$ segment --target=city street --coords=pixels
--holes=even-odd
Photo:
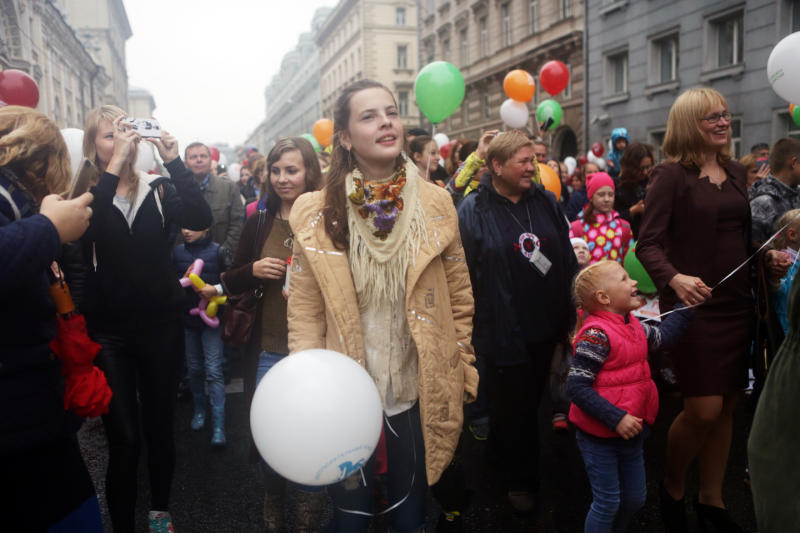
[[[172,513],[177,532],[260,532],[263,500],[262,478],[258,464],[250,463],[250,442],[247,423],[248,409],[241,391],[241,383],[234,364],[234,378],[228,387],[227,404],[228,419],[227,426],[228,445],[223,451],[210,448],[210,430],[192,431],[189,426],[192,410],[191,401],[186,397],[178,400],[176,427],[177,464],[172,492]],[[468,432],[463,434],[460,458],[466,469],[468,484],[474,492],[471,504],[464,517],[465,531],[484,532],[534,531],[539,532],[580,532],[591,497],[581,458],[574,441],[574,432],[556,434],[550,428],[550,409],[546,399],[542,404],[539,420],[542,442],[541,462],[543,475],[538,512],[533,517],[516,517],[506,502],[492,467],[484,458],[486,442],[475,441]],[[658,513],[658,484],[663,474],[665,438],[669,422],[680,407],[677,396],[662,394],[661,410],[652,435],[645,446],[648,487],[647,503],[629,529],[630,533],[655,533],[663,531]],[[749,532],[756,531],[753,509],[748,489],[743,482],[745,467],[745,435],[753,412],[747,397],[741,404],[736,416],[735,431],[725,488],[726,501],[735,520]],[[87,421],[81,431],[80,436],[86,460],[93,475],[103,505],[102,490],[105,465],[105,439],[100,419]],[[137,522],[140,531],[146,531],[149,492],[144,451],[139,470],[140,483]],[[430,498],[429,530],[433,532],[438,514],[438,505]],[[696,475],[691,480],[688,500],[694,500],[697,484]],[[385,523],[379,522],[372,531],[385,531]],[[690,504],[690,526],[695,526]],[[112,531],[105,514],[106,531]]]

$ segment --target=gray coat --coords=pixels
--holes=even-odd
[[[211,208],[213,220],[210,231],[212,241],[231,250],[236,250],[244,221],[244,207],[241,200],[238,185],[229,179],[211,175],[203,196]]]

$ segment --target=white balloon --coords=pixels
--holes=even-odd
[[[767,66],[767,73],[769,81],[776,94],[790,103],[800,104],[800,31],[787,35],[774,47],[769,56]]]
[[[595,158],[594,164],[595,163],[598,167],[601,171],[602,171],[606,169],[606,160],[602,158]]]
[[[232,179],[233,181],[238,182],[240,178],[241,164],[237,163],[232,163],[228,168],[228,174]]]
[[[529,110],[526,104],[523,102],[516,101],[508,98],[500,107],[500,117],[506,125],[512,128],[522,128],[527,127],[529,115]]]
[[[252,433],[258,451],[270,466],[282,476],[295,482],[308,485],[326,485],[338,482],[359,470],[371,456],[378,442],[383,422],[383,409],[378,391],[371,377],[359,364],[345,355],[330,350],[312,349],[287,356],[268,371],[258,385],[251,404],[250,419]]]
[[[62,135],[66,144],[70,158],[71,169],[73,178],[77,173],[78,169],[83,157],[82,145],[83,139],[83,131],[76,128],[66,128],[61,130]]]
[[[440,149],[445,145],[450,142],[449,138],[446,134],[442,133],[436,133],[433,138],[436,142],[439,149]]]
[[[156,164],[155,157],[153,151],[152,145],[149,143],[140,142],[138,146],[137,157],[134,167],[135,169],[146,173],[154,169]]]
[[[218,163],[222,165],[226,165],[227,167],[227,159],[225,155],[221,152],[220,151],[219,159]]]
[[[572,175],[574,171],[577,166],[577,161],[574,157],[570,156],[568,156],[563,161],[567,168],[568,174],[568,175]]]

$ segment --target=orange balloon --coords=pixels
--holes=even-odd
[[[504,90],[507,96],[513,100],[521,102],[528,102],[532,100],[535,93],[535,84],[534,79],[530,73],[520,69],[510,71],[505,77],[503,84]]]
[[[317,141],[324,147],[328,146],[332,143],[334,126],[332,120],[324,118],[315,122],[312,132]]]
[[[560,197],[562,184],[559,175],[551,167],[546,164],[538,163],[538,168],[542,183],[547,191],[551,191],[555,196],[558,201]]]
[[[790,104],[789,110],[791,116],[794,112],[795,104]]]

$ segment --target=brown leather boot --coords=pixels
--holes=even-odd
[[[301,490],[296,491],[297,500],[296,527],[295,529],[297,533],[318,533],[321,528],[321,521],[324,509],[326,498],[326,494],[324,491],[312,492]]]

